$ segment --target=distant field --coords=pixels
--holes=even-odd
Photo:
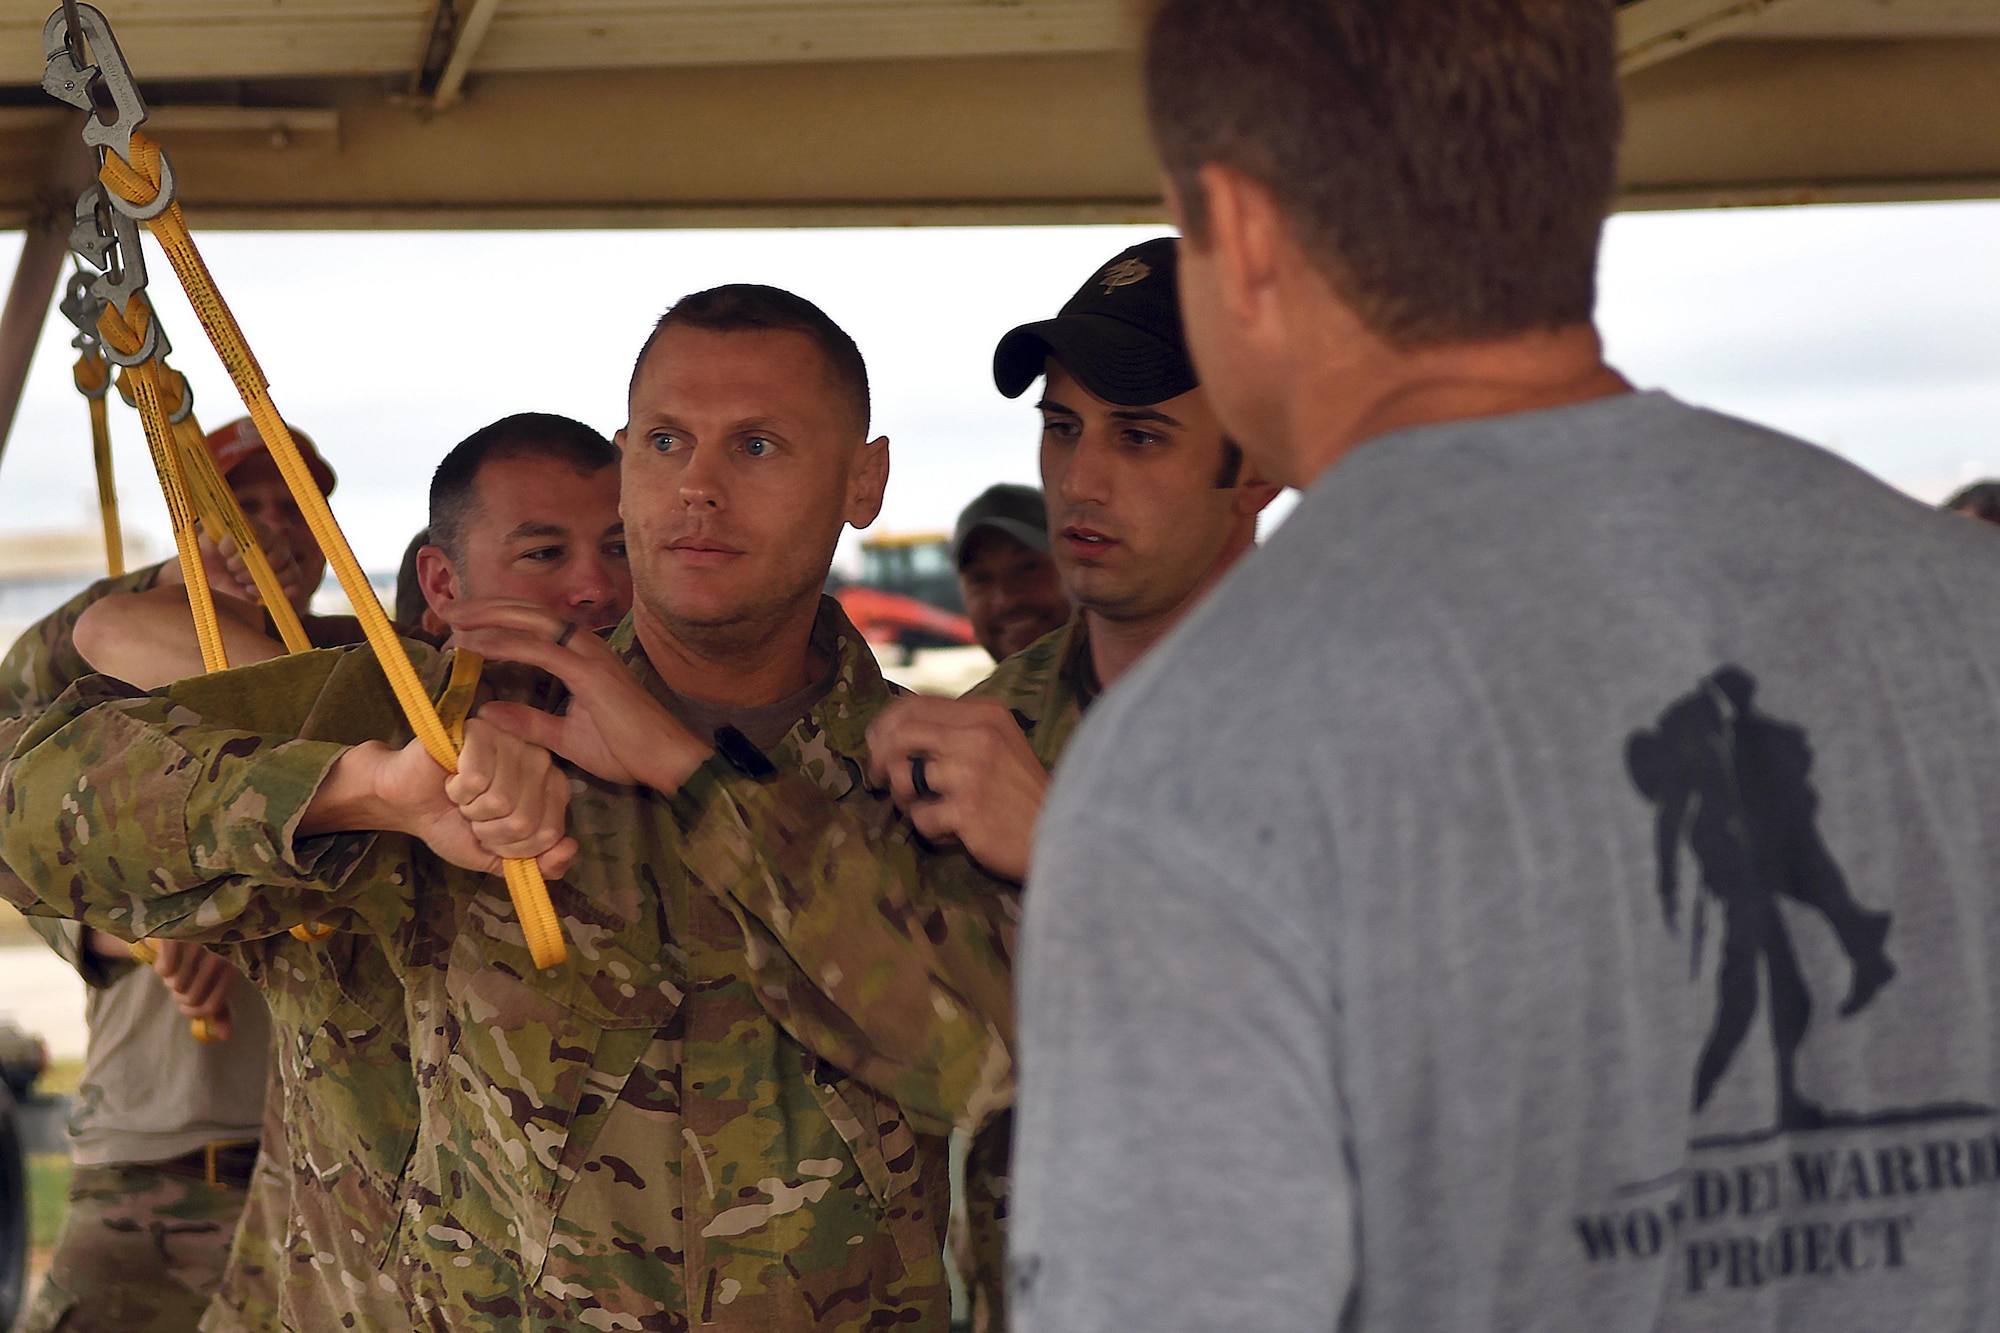
[[[29,1159],[31,1218],[31,1244],[37,1250],[53,1248],[66,1212],[67,1196],[72,1170],[70,1158],[64,1153],[35,1153]]]
[[[82,1059],[78,1058],[53,1059],[36,1083],[34,1089],[37,1094],[58,1094],[73,1095],[77,1092],[83,1065]]]

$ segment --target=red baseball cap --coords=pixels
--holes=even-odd
[[[219,474],[226,480],[233,470],[257,455],[268,452],[266,443],[252,419],[244,416],[209,433],[205,440]],[[324,494],[330,494],[336,485],[336,474],[318,452],[309,436],[292,427],[290,433],[312,475]]]

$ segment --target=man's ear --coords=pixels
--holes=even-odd
[[[850,466],[845,521],[856,529],[864,529],[873,523],[880,513],[890,472],[889,437],[881,436],[862,445]]]
[[[1252,472],[1247,472],[1239,482],[1232,503],[1232,512],[1240,516],[1258,515],[1274,501],[1284,488],[1280,485],[1266,481]]]
[[[1282,273],[1281,251],[1289,236],[1281,209],[1264,184],[1239,170],[1223,163],[1208,163],[1196,175],[1204,194],[1206,232],[1198,248],[1215,270],[1220,297],[1229,315],[1239,326],[1260,327],[1276,310]]]
[[[621,426],[612,436],[612,440],[619,453],[618,465],[621,482],[618,510],[621,521],[625,519],[624,502],[625,490],[622,484],[625,466],[630,457],[627,449],[628,427]]]
[[[419,586],[431,611],[441,613],[464,596],[456,570],[447,554],[439,546],[427,544],[419,548],[417,555],[417,573]]]
[[[1239,474],[1232,499],[1232,512],[1239,516],[1255,516],[1267,508],[1284,489],[1282,485],[1268,480],[1246,454]]]

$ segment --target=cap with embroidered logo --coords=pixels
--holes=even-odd
[[[1044,373],[1046,360],[1052,356],[1093,395],[1120,406],[1146,406],[1170,400],[1194,389],[1199,383],[1187,352],[1177,293],[1177,239],[1165,236],[1130,247],[1100,268],[1062,308],[1056,318],[1014,328],[999,342],[994,359],[995,384],[1006,397],[1017,397]]]

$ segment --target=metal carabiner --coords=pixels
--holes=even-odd
[[[94,183],[81,192],[74,210],[75,222],[69,238],[70,250],[105,272],[90,280],[90,296],[101,305],[110,305],[123,316],[132,298],[146,291],[147,277],[138,222],[111,206],[109,193],[101,183]],[[172,348],[156,321],[149,322],[138,351],[124,354],[105,341],[102,349],[107,360],[128,367],[153,357],[165,357]]]
[[[44,30],[44,50],[48,61],[42,84],[45,91],[62,102],[90,112],[83,130],[84,143],[94,148],[108,148],[130,162],[130,136],[147,118],[147,110],[105,15],[89,4],[62,5],[49,17]],[[66,12],[73,10],[95,64],[78,65],[78,57],[82,44],[72,30]]]
[[[103,303],[94,293],[96,277],[80,268],[72,273],[65,286],[65,292],[58,304],[59,311],[79,332],[72,345],[81,349],[86,341],[93,343],[99,341],[98,322]]]

